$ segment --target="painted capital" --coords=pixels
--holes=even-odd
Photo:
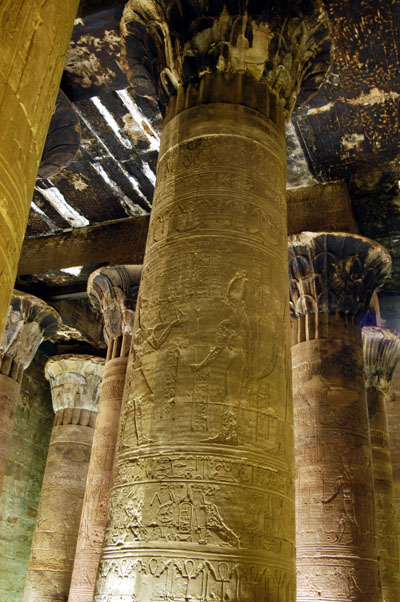
[[[211,2],[204,0],[129,0],[126,5],[121,25],[125,61],[130,79],[139,93],[149,94],[149,79],[154,82],[161,105],[166,106],[170,98],[178,94],[179,89],[193,87],[192,92],[202,81],[202,89],[196,91],[203,97],[200,102],[233,102],[239,104],[268,104],[267,89],[276,93],[289,114],[297,101],[303,103],[317,91],[330,66],[331,43],[324,13],[318,0],[307,2],[296,0],[263,3],[225,2]],[[213,91],[207,89],[211,76],[220,75],[219,86],[213,81]],[[241,74],[234,88],[231,84],[233,74]],[[224,97],[224,84],[228,89],[230,99]],[[266,90],[258,89],[258,84],[263,84]]]
[[[55,110],[51,119],[39,167],[38,174],[38,178],[50,178],[69,165],[76,155],[79,149],[81,137],[80,120],[71,102],[62,90],[60,89],[57,96]]]
[[[124,266],[118,266],[101,268],[92,273],[89,278],[87,288],[90,301],[95,308],[102,313],[104,321],[104,338],[108,346],[111,340],[127,334],[132,336],[134,317],[134,313],[141,274],[142,266],[128,265]]]
[[[379,244],[366,238],[352,234],[342,233],[321,233],[303,232],[303,233],[289,237],[289,281],[291,317],[298,318],[313,313],[336,313],[351,316],[357,324],[361,323],[369,307],[373,293],[382,287],[391,270],[391,260],[387,251]]]
[[[97,411],[97,407],[104,366],[104,358],[87,355],[61,355],[50,358],[47,363],[45,369],[45,375],[50,384],[52,396],[53,408],[55,413],[60,410],[69,409],[83,409],[91,411]]]
[[[379,390],[385,395],[388,393],[395,367],[400,358],[400,339],[398,334],[388,329],[376,327],[364,327],[362,331],[364,358],[364,368],[365,380],[367,389],[374,388]]]
[[[50,338],[56,334],[61,322],[58,313],[43,301],[37,297],[18,291],[14,290],[10,305],[6,322],[6,326],[1,339],[0,346],[0,357],[8,356],[19,363],[25,369],[29,366],[38,348],[42,341]]]

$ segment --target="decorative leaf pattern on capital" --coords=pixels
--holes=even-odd
[[[112,339],[125,334],[132,335],[134,314],[141,275],[142,270],[142,266],[130,265],[101,268],[92,273],[88,280],[88,292],[89,298],[92,304],[98,311],[102,313],[104,321],[104,339],[108,345]]]
[[[356,323],[360,324],[368,310],[373,292],[381,288],[390,272],[391,264],[390,256],[382,246],[364,237],[346,233],[318,233],[304,232],[289,238],[289,281],[291,317],[296,318],[312,313],[339,313],[354,317]]]
[[[0,357],[7,355],[20,363],[24,368],[27,368],[35,355],[37,349],[42,341],[50,338],[56,334],[61,322],[58,313],[43,301],[35,296],[14,290],[10,305],[5,328],[0,344]]]
[[[384,395],[388,393],[394,370],[400,358],[400,333],[392,331],[388,329],[376,327],[364,327],[362,331],[364,356],[364,371],[367,388],[374,388],[380,390]]]
[[[76,408],[86,409],[92,411],[97,411],[97,407],[104,366],[104,358],[88,355],[66,355],[52,356],[48,361],[45,368],[45,376],[50,383],[52,396],[53,408],[55,412],[67,408],[73,409]]]
[[[201,80],[205,74],[228,74],[239,73],[248,75],[257,82],[266,84],[280,96],[289,114],[297,101],[303,103],[317,91],[330,66],[331,43],[321,4],[318,0],[309,2],[291,1],[261,3],[249,1],[210,2],[206,0],[191,0],[184,2],[177,0],[130,0],[126,5],[121,25],[128,76],[139,94],[153,94],[155,85],[161,105],[167,105],[170,97],[176,95],[179,88]]]

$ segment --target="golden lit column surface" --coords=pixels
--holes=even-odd
[[[88,292],[90,301],[104,317],[104,338],[108,347],[107,359],[104,370],[86,486],[69,595],[69,602],[93,601],[96,576],[99,563],[106,524],[106,512],[112,477],[112,473],[127,363],[133,328],[134,312],[141,273],[141,266],[128,265],[102,268],[92,273],[88,281]]]
[[[342,233],[304,233],[289,238],[289,270],[292,325],[292,348],[296,470],[297,602],[334,601],[378,602],[382,600],[376,540],[372,462],[363,366],[363,354],[360,325],[368,309],[373,292],[380,288],[390,271],[390,257],[380,245],[363,237]]]
[[[49,448],[25,585],[23,601],[28,602],[39,600],[65,601],[68,597],[74,557],[93,435],[104,362],[102,358],[85,355],[62,355],[50,358],[46,364],[45,375],[50,382],[55,418]]]
[[[394,495],[396,514],[396,521],[398,542],[399,552],[400,550],[400,361],[396,366],[393,373],[389,395],[385,398],[386,409],[388,421],[389,439],[389,444],[391,460],[393,472]]]
[[[309,2],[304,15],[301,2],[270,2],[267,9],[242,9],[242,3],[232,3],[219,14],[216,2],[128,1],[122,24],[128,74],[134,86],[143,86],[143,65],[154,65],[159,99],[167,106],[158,164],[156,188],[138,302],[122,412],[115,473],[95,601],[145,602],[222,600],[291,602],[294,598],[294,538],[293,435],[289,334],[285,184],[286,180],[284,122],[292,107],[306,72],[310,89],[316,90],[325,70],[330,48],[321,13]]]
[[[392,466],[389,447],[389,439],[388,426],[385,403],[385,397],[388,393],[394,369],[400,358],[400,340],[397,334],[389,330],[376,327],[365,327],[362,331],[364,354],[364,368],[370,426],[375,497],[376,530],[378,550],[380,562],[383,597],[384,602],[400,602],[400,572],[395,503],[394,498]]]
[[[13,287],[36,177],[49,124],[54,109],[65,58],[78,5],[80,0],[29,0],[3,0],[0,4],[0,27],[1,37],[0,68],[0,283],[0,334],[3,329]]]
[[[57,312],[37,297],[14,290],[11,300],[5,327],[0,343],[0,480],[0,493],[2,488],[3,479],[6,467],[10,442],[13,429],[15,412],[18,403],[20,388],[24,370],[29,366],[41,342],[51,337],[57,332],[60,322]]]

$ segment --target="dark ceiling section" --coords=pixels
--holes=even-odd
[[[145,215],[149,213],[153,196],[161,119],[157,104],[153,98],[137,98],[128,87],[128,83],[120,67],[120,48],[119,25],[124,5],[120,3],[114,7],[76,20],[62,81],[62,88],[72,102],[80,123],[82,139],[80,149],[72,162],[64,169],[50,178],[37,181],[27,232],[28,237],[43,235],[125,217]]]
[[[400,135],[399,99],[400,92],[400,0],[323,0],[328,14],[335,46],[335,63],[327,80],[317,95],[296,111],[287,129],[288,153],[288,187],[306,186],[316,181],[346,180],[360,232],[384,244],[393,257],[393,276],[380,297],[387,326],[400,328],[400,211]],[[26,237],[32,237],[80,231],[74,229],[135,216],[147,216],[151,209],[162,119],[156,100],[148,90],[138,89],[145,96],[139,96],[128,84],[121,64],[119,24],[125,2],[110,0],[82,0],[73,33],[61,86],[79,118],[81,133],[81,145],[73,161],[55,176],[37,181]],[[66,325],[65,342],[76,340],[96,347],[98,339],[98,316],[93,316],[85,294],[87,276],[97,265],[20,277],[16,285],[49,301],[61,311]],[[74,324],[79,332],[69,329]]]
[[[335,46],[335,64],[327,81],[307,105],[296,111],[294,121],[312,170],[321,181],[354,177],[363,166],[379,163],[381,169],[390,171],[397,168],[400,151],[400,140],[398,134],[400,123],[399,106],[400,79],[398,46],[400,42],[399,31],[400,3],[383,0],[333,0],[325,0]]]
[[[335,47],[335,63],[329,77],[316,96],[294,114],[293,121],[312,173],[320,181],[344,179],[348,186],[354,210],[361,233],[383,244],[391,254],[393,262],[392,276],[380,297],[383,318],[389,327],[400,328],[400,194],[398,183],[400,170],[400,0],[323,0],[329,16]]]

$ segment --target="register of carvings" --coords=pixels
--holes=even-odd
[[[88,281],[88,294],[92,303],[102,314],[104,321],[104,337],[108,346],[107,358],[104,371],[87,480],[69,595],[69,602],[80,602],[84,600],[93,600],[96,576],[100,558],[106,523],[106,512],[112,477],[112,473],[121,407],[126,374],[127,361],[132,336],[137,294],[141,275],[141,266],[128,265],[102,268],[92,273]]]
[[[83,498],[84,494],[104,362],[102,358],[85,355],[63,355],[50,358],[46,364],[45,375],[50,382],[55,419],[51,437],[34,533],[23,598],[23,602],[31,602],[35,600],[66,600],[68,596]]]
[[[360,324],[368,309],[372,294],[381,287],[390,269],[390,257],[378,244],[356,235],[306,232],[289,238],[289,268],[292,329],[293,390],[295,422],[296,485],[297,602],[324,600],[378,602],[381,598],[374,511],[374,495],[371,450],[363,369],[363,359]]]
[[[0,492],[6,467],[10,441],[13,429],[15,412],[18,403],[20,388],[23,372],[30,364],[41,342],[53,336],[59,327],[60,321],[57,312],[37,297],[14,290],[7,317],[5,329],[0,341]]]
[[[292,602],[294,598],[294,515],[292,415],[287,268],[284,119],[291,111],[302,82],[305,97],[315,91],[329,64],[330,45],[318,3],[270,2],[266,8],[234,3],[155,1],[127,2],[122,25],[128,74],[135,87],[142,85],[150,70],[166,113],[157,171],[157,181],[127,374],[111,502],[95,600],[201,602],[211,600],[229,602]]]
[[[389,447],[389,437],[385,401],[385,397],[389,390],[394,370],[400,358],[400,339],[398,333],[376,327],[363,328],[364,367],[370,425],[375,497],[376,525],[377,542],[380,561],[383,597],[384,602],[397,602],[400,598],[400,579],[399,556],[392,465]]]

